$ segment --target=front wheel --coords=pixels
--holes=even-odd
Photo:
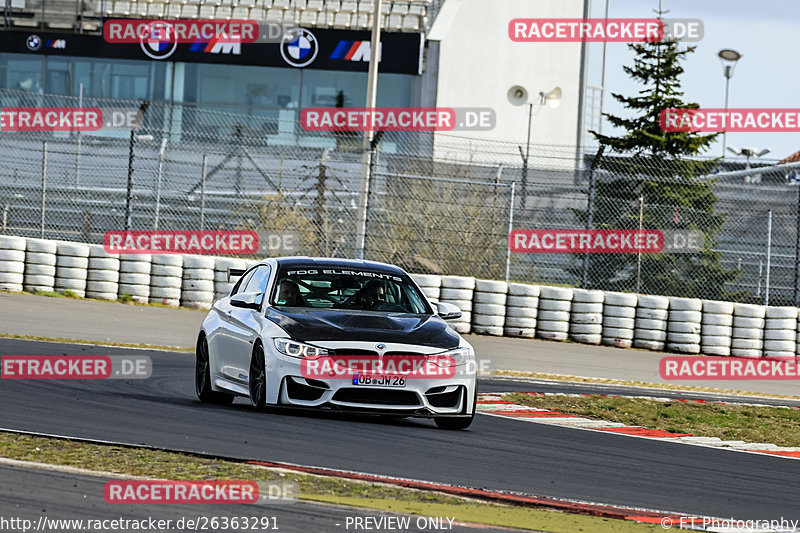
[[[472,415],[467,417],[451,418],[447,417],[435,418],[434,420],[436,424],[440,429],[451,430],[463,430],[468,428],[472,424],[475,415],[477,402],[477,392],[476,390],[473,400]]]
[[[254,349],[251,359],[249,374],[249,391],[252,406],[258,409],[263,409],[266,405],[266,377],[265,356],[263,347],[259,342]]]
[[[196,389],[196,393],[201,402],[224,405],[228,405],[233,402],[234,396],[229,394],[213,391],[211,384],[209,356],[208,344],[205,336],[201,335],[198,339],[196,350],[195,385]]]

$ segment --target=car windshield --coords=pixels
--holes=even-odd
[[[433,314],[424,297],[408,280],[402,277],[373,271],[338,269],[303,269],[293,268],[280,271],[271,301],[275,307],[301,307],[325,309],[358,310],[397,313],[422,314]]]

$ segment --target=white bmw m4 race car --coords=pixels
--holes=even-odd
[[[403,417],[432,418],[441,429],[466,429],[473,420],[476,402],[476,369],[474,349],[444,321],[460,317],[461,311],[451,304],[430,302],[408,274],[396,266],[367,261],[298,257],[267,259],[244,272],[230,272],[240,276],[229,295],[215,302],[203,323],[197,340],[195,379],[197,395],[202,402],[230,404],[235,396],[248,397],[255,408],[276,405]]]

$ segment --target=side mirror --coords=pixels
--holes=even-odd
[[[256,310],[260,310],[262,295],[260,292],[246,292],[244,293],[238,293],[230,298],[230,305],[236,307]]]
[[[432,302],[437,308],[438,315],[445,320],[453,320],[461,318],[463,312],[456,305],[444,302]]]

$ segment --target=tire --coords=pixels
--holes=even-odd
[[[457,306],[462,312],[471,312],[473,305],[471,300],[446,300],[440,297],[439,301],[449,303]]]
[[[517,328],[509,327],[507,323],[503,330],[504,336],[524,338],[535,338],[535,328]]]
[[[25,291],[30,293],[41,292],[51,292],[55,290],[52,283],[49,285],[32,285],[25,283],[23,285]]]
[[[18,250],[25,251],[27,246],[26,238],[22,237],[12,236],[0,235],[0,249],[9,250]]]
[[[261,342],[256,342],[251,357],[248,388],[251,405],[256,409],[260,410],[265,408],[266,404],[266,376],[265,353]]]
[[[616,328],[633,330],[635,326],[635,318],[624,318],[613,316],[604,316],[602,323],[604,328]]]
[[[731,348],[735,349],[756,350],[761,350],[763,347],[763,342],[761,339],[743,338],[733,338],[731,344]]]
[[[798,308],[794,307],[767,307],[766,310],[765,315],[767,319],[790,319],[797,320],[798,316]]]
[[[22,285],[23,283],[24,276],[22,273],[0,272],[0,283],[3,283],[17,285]]]
[[[57,245],[57,255],[62,256],[68,256],[84,258],[88,258],[90,249],[88,245],[65,242],[59,242]]]
[[[764,341],[789,341],[796,342],[797,338],[797,330],[775,329],[765,329],[763,336]]]
[[[423,274],[410,274],[410,276],[415,282],[418,286],[423,287],[441,287],[441,277],[437,275]]]
[[[761,318],[765,318],[766,310],[764,306],[748,304],[734,304],[734,316],[736,317]]]
[[[120,261],[119,270],[120,273],[129,274],[141,274],[150,275],[151,271],[151,265],[149,262],[131,261]]]
[[[14,283],[4,283],[0,282],[0,291],[7,292],[23,292],[23,285]]]
[[[765,350],[763,354],[763,359],[786,361],[796,361],[796,355],[794,351],[769,351]]]
[[[148,298],[150,294],[149,286],[142,284],[126,284],[120,282],[118,285],[118,294],[121,296],[125,294],[135,298]]]
[[[730,326],[712,325],[703,324],[701,327],[701,334],[704,336],[720,336],[731,337],[734,329]]]
[[[149,274],[139,273],[134,273],[120,272],[119,277],[119,283],[129,285],[138,285],[149,286],[151,277]]]
[[[680,343],[668,342],[666,345],[666,349],[671,352],[681,353],[696,354],[700,354],[700,345],[691,343]]]
[[[0,261],[0,272],[22,274],[25,269],[25,263],[16,261]]]
[[[570,313],[566,311],[553,311],[546,310],[542,311],[539,311],[537,318],[541,321],[558,322],[568,323],[570,317]]]
[[[52,290],[55,282],[55,276],[39,275],[24,275],[24,285],[38,286],[43,287],[49,287],[49,290]]]
[[[729,347],[731,343],[731,337],[727,336],[715,335],[701,335],[701,346],[722,346]]]
[[[681,333],[696,334],[700,334],[701,330],[701,326],[699,323],[689,322],[668,322],[667,327],[668,333]]]
[[[434,421],[439,429],[450,430],[465,430],[472,424],[475,415],[477,402],[477,391],[473,397],[472,416],[466,416],[461,418],[439,417],[434,418]]]
[[[233,402],[234,396],[229,394],[213,391],[211,387],[211,383],[209,357],[210,357],[205,336],[201,335],[198,339],[196,350],[195,381],[195,389],[199,400],[204,403],[209,403],[223,405],[229,405]]]
[[[636,318],[634,325],[635,329],[642,329],[651,330],[666,331],[667,324],[667,320],[661,320],[640,318]]]
[[[86,283],[86,279],[59,278],[56,276],[54,286],[57,289],[77,291],[85,291]]]
[[[92,282],[107,282],[118,283],[119,279],[119,272],[111,270],[88,270],[86,276],[87,281]]]
[[[632,338],[616,338],[603,336],[601,339],[601,344],[614,347],[627,349],[633,347],[633,343]]]
[[[669,303],[669,298],[664,296],[648,295],[640,295],[637,302],[637,306],[641,308],[654,309],[668,309]]]
[[[671,322],[688,322],[700,324],[702,318],[702,314],[700,311],[684,310],[678,310],[674,311],[670,310],[668,316],[668,320]]]
[[[502,328],[504,324],[505,320],[504,316],[485,315],[477,314],[473,314],[472,319],[473,330],[476,326],[491,327],[498,327]]]
[[[87,281],[86,288],[87,294],[88,292],[103,293],[112,293],[115,295],[114,300],[118,292],[118,284],[116,283],[104,281]]]
[[[451,324],[452,329],[453,329],[460,334],[466,334],[470,333],[470,331],[471,327],[469,323],[465,323],[461,322],[463,323],[455,323]]]
[[[480,292],[491,293],[495,293],[506,294],[508,290],[508,285],[505,281],[485,280],[475,280],[475,291]]]
[[[11,249],[0,249],[0,261],[24,262],[26,257],[26,252],[21,250]]]
[[[88,262],[88,269],[95,270],[100,270],[119,271],[120,264],[119,260],[115,258],[97,257],[89,257]]]
[[[573,300],[571,308],[571,313],[593,313],[602,314],[603,310],[603,303],[591,303],[577,302]]]
[[[732,347],[730,350],[732,356],[742,358],[746,358],[757,359],[762,357],[762,353],[760,349],[738,349]]]
[[[537,332],[540,333],[548,332],[555,333],[562,333],[565,335],[569,330],[569,326],[568,322],[558,321],[554,321],[538,319],[537,324]]]
[[[747,328],[738,328],[734,327],[732,333],[732,338],[747,339],[754,339],[763,340],[763,329]]]
[[[669,308],[670,312],[675,311],[695,311],[699,312],[702,311],[702,299],[672,297],[669,301]]]
[[[88,257],[80,257],[68,256],[56,255],[56,267],[88,269]]]
[[[208,269],[213,270],[215,265],[215,261],[213,257],[202,256],[196,255],[183,255],[183,267],[189,269]]]
[[[564,341],[568,340],[568,335],[566,332],[546,330],[537,329],[536,334],[537,337],[542,339],[554,341]]]
[[[201,292],[205,292],[214,293],[214,282],[210,280],[190,279],[184,279],[182,282],[182,288],[184,291]]]
[[[733,320],[733,325],[734,329],[763,329],[765,322],[765,318],[747,317],[743,317],[734,315]]]
[[[573,297],[573,289],[569,288],[549,286],[542,286],[540,292],[540,298],[551,300],[571,301]]]
[[[501,306],[505,307],[506,303],[507,297],[505,293],[501,293],[481,292],[476,291],[473,295],[473,301],[477,304],[489,304]]]
[[[603,291],[595,290],[573,289],[573,295],[572,302],[575,303],[602,304],[604,301],[604,295]]]
[[[152,264],[150,272],[151,276],[174,277],[182,278],[183,273],[182,267],[176,266],[170,266],[158,264]]]
[[[107,252],[103,245],[89,245],[89,258],[97,258],[118,259],[117,254]]]
[[[538,317],[538,307],[520,307],[506,306],[506,317],[523,318],[534,318],[534,319]]]
[[[706,355],[721,356],[731,356],[731,348],[728,346],[707,346],[701,345],[701,352]]]
[[[789,352],[794,353],[796,346],[796,340],[764,340],[763,345],[763,351],[766,355],[767,352]]]
[[[635,339],[633,342],[633,347],[638,348],[647,349],[653,351],[663,351],[666,344],[662,341],[653,341],[649,340]]]
[[[650,319],[657,320],[667,320],[668,316],[668,309],[659,309],[637,308],[636,313],[636,318]]]
[[[142,262],[150,263],[152,260],[152,255],[147,253],[129,253],[127,254],[119,254],[118,256],[121,261]]]
[[[504,326],[507,328],[535,329],[537,324],[537,318],[506,317]]]
[[[613,339],[621,339],[632,340],[634,337],[634,330],[631,328],[620,328],[606,327],[604,326],[602,330],[601,334],[604,338]]]
[[[30,252],[48,254],[55,254],[57,251],[57,246],[55,242],[50,240],[42,239],[28,238],[25,250],[30,253]]]
[[[440,298],[445,301],[456,300],[467,300],[472,301],[473,296],[473,292],[471,289],[453,288],[448,288],[442,287],[440,291]]]
[[[576,314],[573,312],[570,316],[570,322],[574,324],[583,324],[598,325],[602,325],[603,319],[602,314],[598,313],[584,313]]]
[[[570,333],[570,339],[577,342],[585,344],[598,345],[602,342],[602,337],[599,333],[597,334],[574,334]]]
[[[85,268],[80,268],[66,267],[56,266],[56,279],[70,279],[85,280],[87,276],[88,272]]]
[[[179,307],[180,303],[179,299],[155,298],[151,296],[148,299],[148,303],[156,303],[167,306],[172,307]]]
[[[701,322],[703,325],[716,326],[732,326],[734,317],[730,314],[710,314],[704,312]]]
[[[56,255],[48,253],[28,252],[26,254],[26,264],[38,264],[52,266],[56,266]]]
[[[634,337],[635,341],[639,341],[658,342],[662,343],[666,341],[667,337],[667,332],[662,330],[638,329],[634,329]]]
[[[188,304],[193,303],[206,304],[210,305],[213,301],[214,296],[213,292],[188,291],[184,290],[181,295],[181,299],[183,303]]]
[[[667,332],[667,342],[669,343],[687,345],[700,345],[701,337],[699,333],[694,334],[692,333],[687,333]]]
[[[151,275],[150,282],[150,286],[152,287],[181,288],[183,282],[180,277],[152,276]],[[216,291],[216,284],[215,289]]]
[[[55,276],[56,269],[55,266],[38,264],[26,264],[24,272],[26,276],[31,275]]]
[[[595,335],[600,336],[603,328],[601,324],[578,324],[574,323],[570,325],[569,331],[571,336],[574,334],[585,335]]]
[[[441,276],[441,286],[442,288],[475,290],[475,278],[458,276]]]
[[[117,292],[96,292],[87,290],[85,293],[85,297],[88,298],[103,300],[113,301],[117,300]]]
[[[797,320],[790,318],[767,318],[765,321],[764,330],[775,329],[780,329],[797,330]]]
[[[634,319],[636,315],[636,308],[632,307],[620,306],[604,304],[603,313],[604,317],[615,318],[630,319]]]
[[[472,333],[476,334],[485,335],[498,336],[502,336],[504,331],[503,326],[490,326],[472,324]]]
[[[426,287],[422,287],[421,289],[423,293],[428,299],[436,301],[440,300],[440,288]],[[227,284],[228,282],[225,280],[221,280],[219,281],[215,280],[215,284],[218,283],[223,283]],[[231,283],[229,284],[232,286],[235,284]]]
[[[174,267],[182,268],[183,264],[183,256],[180,254],[156,254],[151,256],[151,264],[154,265]],[[241,262],[240,268],[243,268],[243,262]]]
[[[539,297],[519,296],[514,296],[510,295],[507,296],[506,305],[509,307],[525,307],[538,308],[539,301]]]
[[[539,303],[539,311],[560,311],[567,312],[571,311],[571,301],[567,300],[554,300],[550,299],[540,298]]]
[[[522,297],[540,297],[540,286],[536,285],[525,284],[517,283],[510,283],[508,286],[508,292],[509,296]]]
[[[734,302],[728,302],[709,300],[702,300],[702,309],[704,314],[708,313],[724,315],[732,315],[734,311]]]
[[[170,299],[179,300],[181,296],[181,288],[157,287],[150,287],[150,292],[149,297],[159,299]]]
[[[622,293],[618,292],[606,292],[604,296],[604,304],[612,306],[627,307],[636,307],[638,300],[637,294]]]

